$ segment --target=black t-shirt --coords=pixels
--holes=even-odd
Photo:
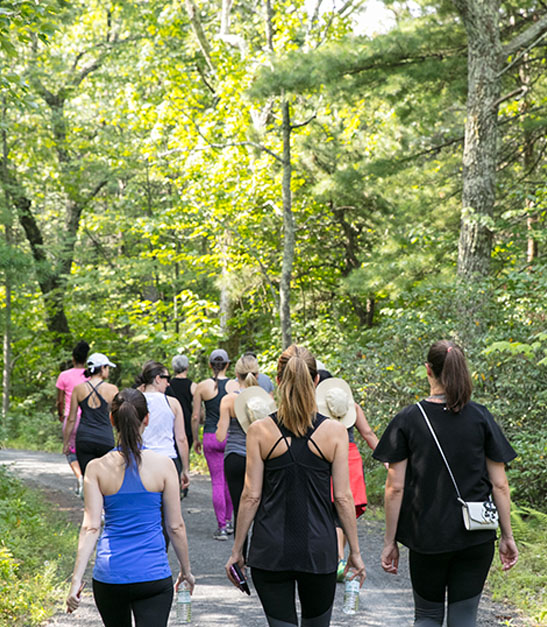
[[[414,405],[405,408],[390,422],[373,454],[378,461],[393,463],[407,459],[404,494],[397,529],[396,539],[411,549],[421,553],[438,553],[458,550],[495,539],[495,531],[467,531],[464,526],[460,503],[446,466],[418,407]],[[457,414],[446,410],[444,404],[422,401],[422,405],[433,427],[453,473],[463,499],[467,501],[481,501],[487,499],[491,492],[492,487],[487,473],[486,458],[496,462],[508,462],[517,456],[486,407],[471,401]]]

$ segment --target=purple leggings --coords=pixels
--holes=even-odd
[[[203,433],[203,449],[210,473],[212,488],[212,495],[213,505],[219,528],[225,528],[227,522],[231,520],[233,511],[233,507],[224,473],[224,450],[226,445],[226,441],[220,443],[216,438],[215,433]]]

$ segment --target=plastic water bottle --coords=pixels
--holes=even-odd
[[[357,576],[354,580],[350,580],[351,573],[348,573],[345,580],[343,607],[343,613],[349,615],[353,615],[357,613],[359,602],[360,580]]]
[[[185,580],[179,587],[176,603],[176,618],[178,624],[186,624],[191,622],[191,596],[188,584]]]

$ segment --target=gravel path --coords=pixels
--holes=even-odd
[[[216,523],[212,509],[210,483],[207,476],[192,475],[189,496],[182,501],[182,510],[187,527],[191,563],[196,582],[192,603],[192,624],[196,626],[219,627],[241,626],[250,627],[263,627],[266,623],[254,589],[250,597],[241,593],[228,582],[223,567],[230,553],[232,542],[221,542],[211,539]],[[366,563],[368,576],[360,597],[360,610],[356,617],[347,617],[342,612],[343,586],[338,584],[331,626],[338,627],[348,625],[394,627],[412,626],[413,606],[405,550],[403,552],[399,575],[395,577],[384,573],[379,564],[384,526],[380,522],[366,520],[366,514],[358,522],[360,546]],[[73,522],[79,525],[82,515],[82,502],[73,492],[75,482],[69,467],[62,455],[39,452],[5,450],[0,450],[0,464],[8,464],[15,476],[44,492],[45,496]],[[61,609],[46,625],[62,627],[98,627],[102,625],[89,588],[91,576],[88,568],[88,583],[82,604],[77,613],[68,616]],[[519,617],[513,609],[494,603],[486,596],[481,603],[478,625],[484,627],[507,625],[518,627],[532,624]],[[174,554],[171,548],[169,554],[173,571],[177,572]],[[176,625],[173,613],[170,625]]]

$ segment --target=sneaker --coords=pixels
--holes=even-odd
[[[225,541],[228,539],[228,535],[225,529],[218,528],[213,534],[213,539],[221,541]]]
[[[347,563],[347,559],[343,559],[338,562],[337,573],[337,582],[344,582],[344,571]]]
[[[234,532],[232,521],[228,521],[225,528],[228,535],[232,535]]]
[[[80,477],[78,480],[78,486],[76,490],[76,495],[83,499],[84,495],[83,482],[83,477]]]

